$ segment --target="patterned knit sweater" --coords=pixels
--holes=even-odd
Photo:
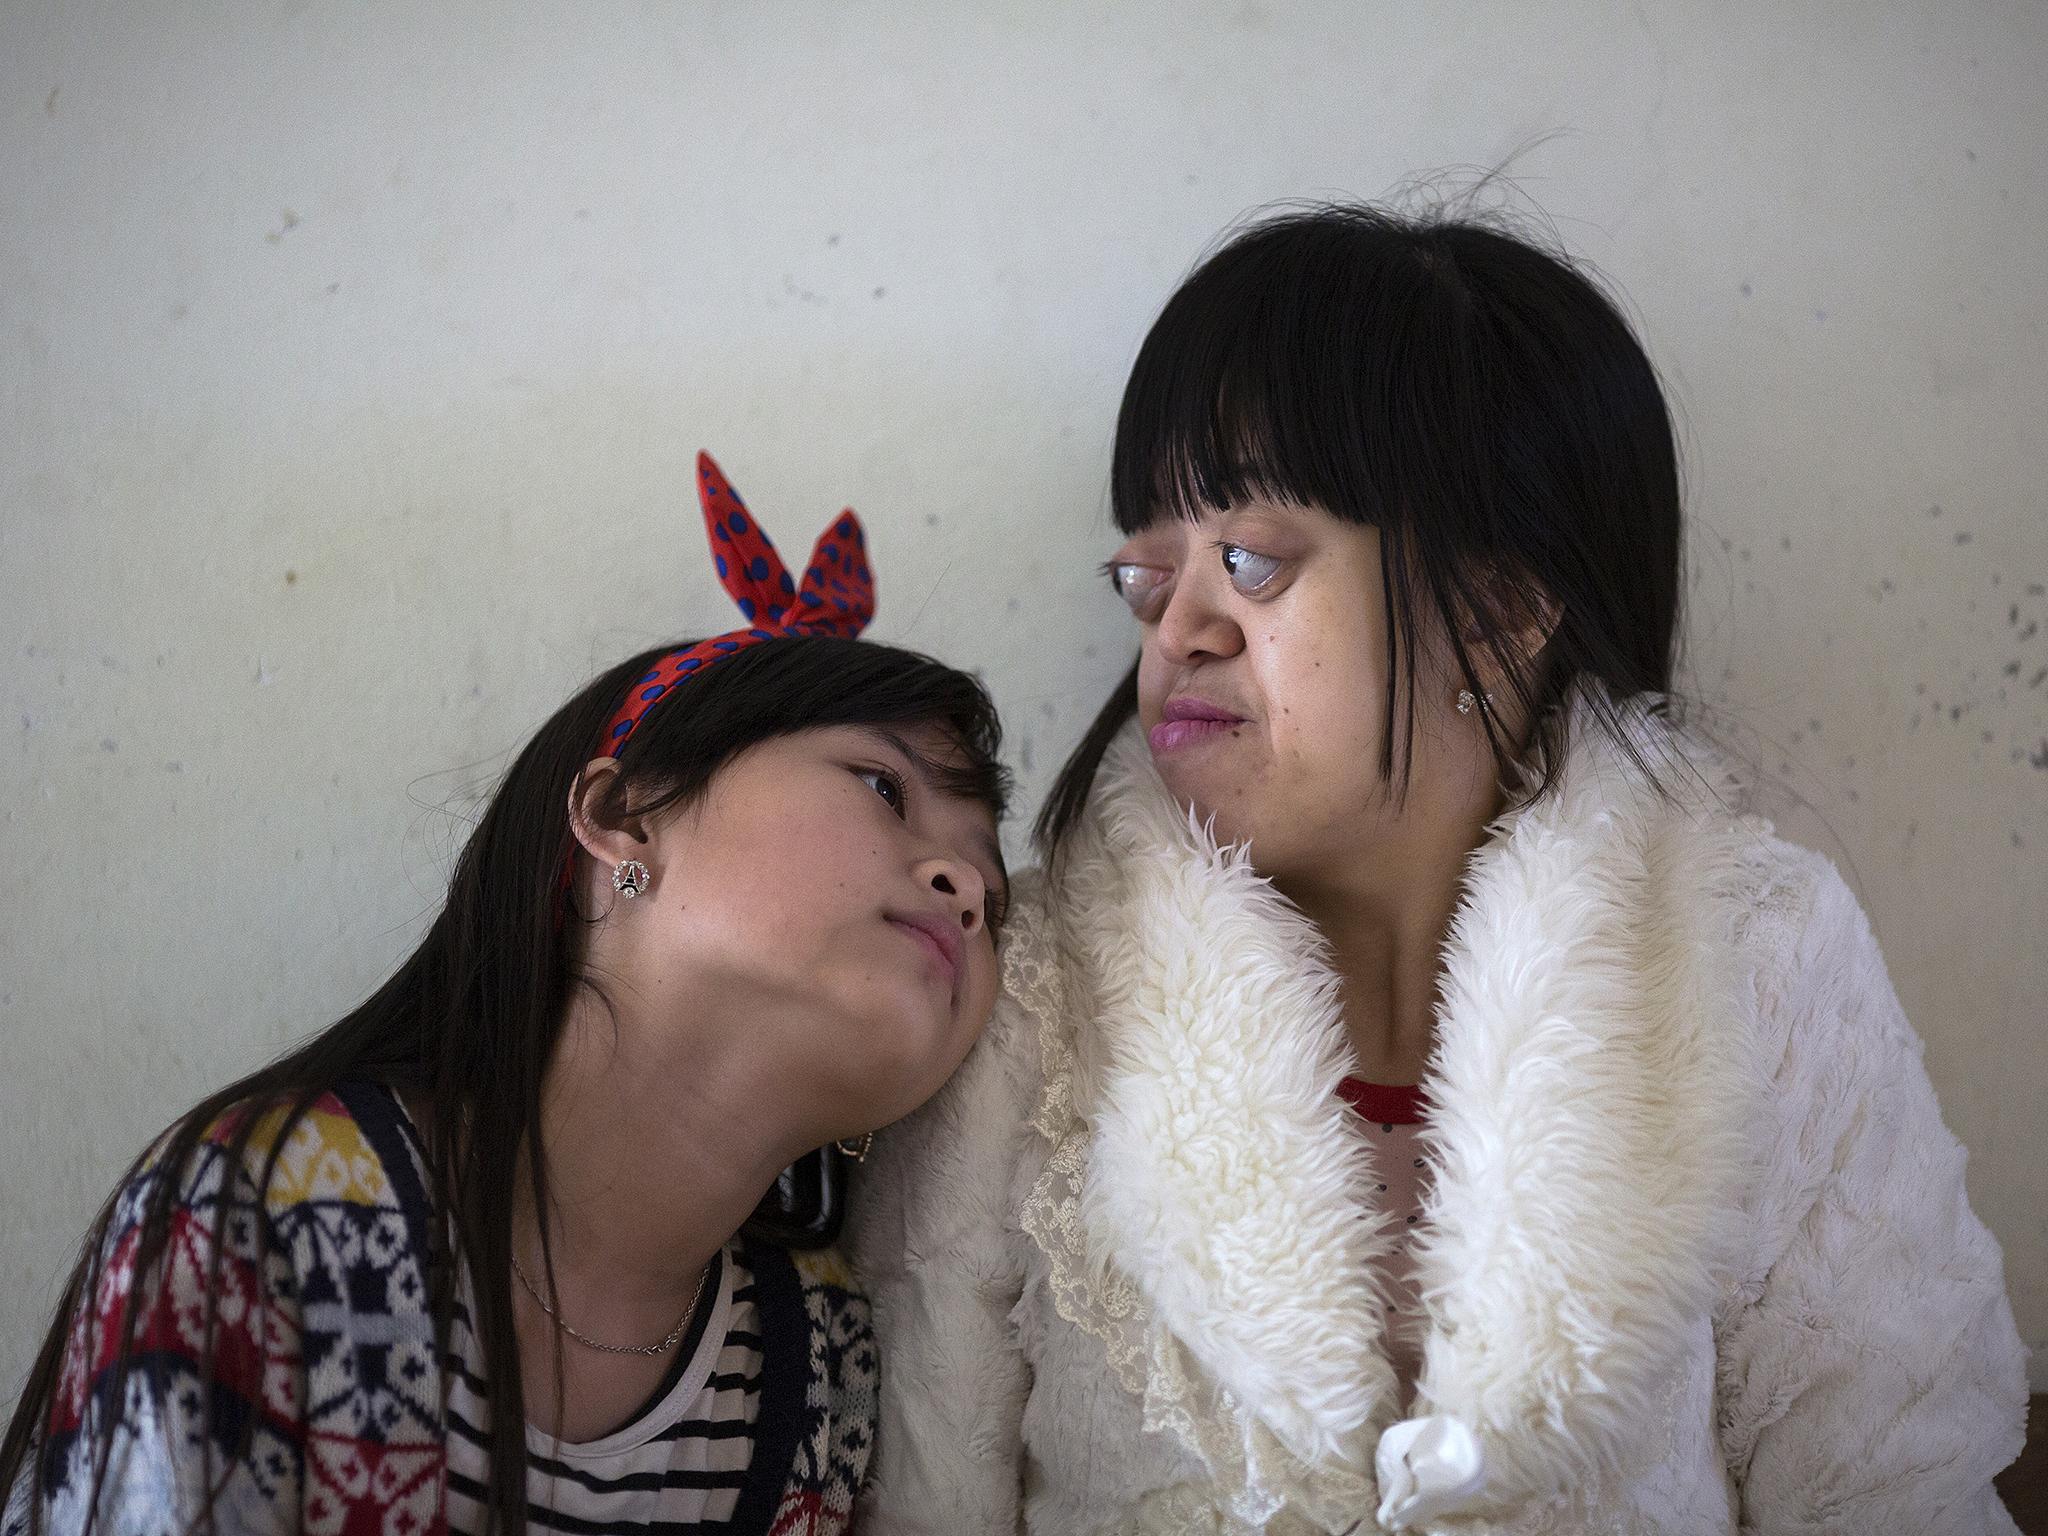
[[[187,1172],[173,1211],[165,1260],[140,1295],[134,1370],[119,1401],[112,1400],[111,1355],[135,1280],[132,1263],[147,1191],[163,1170],[150,1166],[121,1189],[103,1251],[108,1257],[95,1297],[96,1343],[89,1356],[83,1324],[75,1329],[39,1454],[47,1473],[41,1527],[60,1536],[84,1527],[99,1427],[112,1415],[117,1426],[96,1529],[125,1536],[189,1530],[212,1481],[229,1472],[212,1524],[221,1533],[332,1533],[336,1536],[416,1536],[447,1531],[444,1369],[426,1285],[430,1221],[422,1159],[396,1101],[384,1087],[353,1082],[317,1099],[286,1140],[259,1206],[253,1184],[284,1120],[281,1110],[259,1121],[240,1166],[226,1166],[231,1120],[212,1126]],[[876,1355],[867,1306],[832,1253],[791,1254],[753,1242],[742,1249],[764,1292],[783,1295],[785,1328],[768,1332],[754,1460],[729,1531],[767,1536],[834,1536],[849,1529],[877,1418]],[[27,1479],[8,1498],[0,1536],[28,1530]],[[210,1346],[204,1334],[202,1297],[216,1258],[220,1301]],[[235,1180],[223,1251],[215,1255],[212,1231],[225,1177]]]

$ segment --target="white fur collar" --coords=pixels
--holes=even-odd
[[[1475,856],[1448,946],[1427,1139],[1435,1178],[1417,1251],[1430,1326],[1417,1409],[1453,1416],[1473,1430],[1488,1455],[1487,1503],[1559,1498],[1624,1469],[1666,1369],[1711,1301],[1740,1168],[1746,1041],[1728,934],[1745,831],[1714,804],[1719,784],[1660,800],[1595,729],[1584,730],[1553,795],[1503,820]],[[1092,1068],[1080,1093],[1094,1136],[1082,1203],[1091,1254],[1135,1282],[1153,1313],[1239,1410],[1312,1466],[1369,1467],[1374,1440],[1398,1414],[1373,1272],[1391,1245],[1371,1202],[1370,1149],[1334,1090],[1350,1061],[1325,952],[1315,929],[1232,849],[1222,849],[1170,801],[1134,729],[1114,743],[1056,885],[1061,927],[1092,980],[1093,1017],[1077,1021]],[[1635,718],[1639,742],[1654,753],[1669,747],[1668,727]]]
[[[1316,930],[1233,850],[1221,850],[1175,806],[1154,773],[1141,736],[1120,737],[1098,776],[1092,809],[1100,836],[1077,848],[1061,874],[1068,930],[1094,981],[1095,1010],[1093,1148],[1082,1203],[1091,1252],[1111,1260],[1143,1289],[1156,1319],[1288,1449],[1308,1463],[1370,1467],[1374,1417],[1387,1418],[1394,1376],[1380,1346],[1383,1302],[1374,1285],[1375,1264],[1391,1246],[1377,1221],[1361,1219],[1360,1190],[1370,1188],[1368,1145],[1336,1089],[1349,1064],[1333,976]]]

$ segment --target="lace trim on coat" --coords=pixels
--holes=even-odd
[[[1042,1069],[1039,1101],[1029,1123],[1051,1145],[1049,1154],[1023,1205],[1019,1224],[1048,1260],[1050,1295],[1060,1318],[1103,1343],[1110,1369],[1122,1387],[1140,1401],[1146,1430],[1175,1436],[1206,1466],[1214,1482],[1206,1488],[1182,1485],[1154,1496],[1141,1512],[1139,1531],[1261,1530],[1291,1504],[1327,1529],[1342,1530],[1377,1502],[1373,1478],[1337,1468],[1312,1467],[1288,1451],[1227,1392],[1212,1385],[1166,1328],[1155,1326],[1138,1287],[1107,1260],[1088,1251],[1081,1219],[1081,1196],[1089,1165],[1090,1130],[1075,1102],[1076,1055],[1070,1035],[1070,1001],[1049,916],[1036,907],[1013,920],[1003,959],[1003,988],[1036,1023]]]

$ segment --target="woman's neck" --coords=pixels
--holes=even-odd
[[[1467,860],[1483,839],[1494,806],[1477,806],[1425,846],[1374,849],[1370,854],[1338,860],[1312,878],[1274,882],[1313,921],[1330,947],[1347,1033],[1362,1077],[1377,1083],[1404,1084],[1421,1081],[1434,1045],[1443,956],[1449,928],[1462,896]]]
[[[807,1147],[804,1136],[777,1113],[776,1070],[748,1045],[756,1032],[671,1021],[659,1030],[639,1027],[623,1007],[616,1017],[592,999],[573,1008],[543,1085],[541,1115],[548,1184],[549,1246],[558,1294],[580,1331],[623,1342],[662,1335],[717,1249],[737,1232],[782,1169]],[[541,1245],[535,1196],[522,1161],[513,1227],[514,1253],[539,1284]]]

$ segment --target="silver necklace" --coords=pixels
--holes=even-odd
[[[677,1345],[695,1314],[710,1268],[708,1264],[700,1273],[688,1304],[672,1330],[660,1342],[643,1346],[611,1344],[594,1339],[576,1330],[563,1319],[535,1286],[514,1255],[510,1258],[514,1273],[541,1309],[562,1332],[592,1350],[612,1354],[652,1357],[665,1353]]]

